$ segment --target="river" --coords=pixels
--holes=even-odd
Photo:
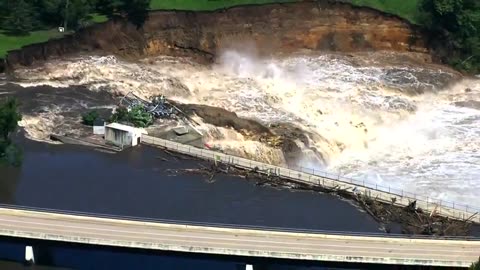
[[[201,65],[188,58],[176,57],[158,57],[129,62],[110,56],[81,56],[52,61],[39,67],[17,71],[15,83],[27,87],[49,85],[63,89],[82,88],[82,92],[124,94],[131,91],[146,98],[152,95],[163,94],[176,101],[220,107],[272,127],[281,123],[293,125],[308,139],[298,143],[303,150],[296,160],[298,165],[332,173],[441,200],[478,207],[480,203],[480,80],[463,76],[445,66],[426,64],[411,58],[410,54],[379,52],[347,54],[298,53],[286,56],[262,57],[247,51],[224,51],[212,65]],[[233,130],[204,125],[197,127],[209,135],[209,143],[228,151],[261,158],[260,153],[282,154]],[[61,117],[60,112],[71,108],[60,103],[46,104],[44,112],[26,115],[25,128],[32,139],[45,139],[54,128],[53,123],[67,123],[68,117]],[[87,100],[85,108],[100,105]],[[281,157],[265,157],[266,160],[281,160]]]
[[[16,142],[24,148],[24,162],[20,168],[0,168],[0,203],[26,206],[160,219],[279,227],[324,230],[367,232],[380,232],[378,224],[369,216],[350,203],[331,195],[259,186],[244,179],[226,176],[220,177],[210,184],[203,175],[176,175],[167,169],[198,167],[198,160],[176,160],[158,149],[146,146],[129,149],[116,155],[78,146],[55,145],[31,141],[19,135]],[[77,269],[132,269],[139,265],[146,265],[141,269],[236,269],[243,259],[194,258],[170,254],[140,253],[129,250],[72,246],[49,243],[42,245],[44,264]],[[0,259],[22,261],[25,241],[20,243],[8,239],[0,240]],[[171,160],[165,163],[160,157]]]

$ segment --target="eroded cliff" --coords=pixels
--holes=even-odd
[[[220,49],[250,45],[257,49],[259,53],[290,52],[302,49],[336,51],[346,52],[370,50],[383,50],[427,52],[423,39],[414,26],[403,20],[371,9],[354,7],[348,4],[319,2],[315,1],[286,4],[275,4],[256,6],[244,6],[210,12],[160,11],[152,12],[143,29],[137,29],[121,19],[117,19],[85,29],[64,38],[30,46],[8,53],[7,62],[10,67],[21,65],[29,65],[37,61],[83,51],[102,51],[130,57],[164,54],[171,55],[190,53],[213,58]]]

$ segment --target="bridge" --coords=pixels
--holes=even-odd
[[[51,210],[2,206],[0,210],[0,235],[2,236],[109,246],[196,253],[300,260],[329,261],[352,263],[362,263],[462,267],[468,267],[480,256],[480,241],[473,239],[445,238],[441,239],[427,238],[410,238],[404,235],[384,235],[380,234],[362,235],[351,233],[337,233],[329,232],[226,225],[182,223],[169,221],[150,220],[127,217],[93,215],[75,212],[60,212]]]

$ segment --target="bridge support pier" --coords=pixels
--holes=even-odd
[[[32,246],[26,246],[25,249],[25,258],[26,262],[28,262],[34,264],[35,262],[34,251]]]

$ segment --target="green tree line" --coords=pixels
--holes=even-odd
[[[23,35],[35,30],[47,29],[61,26],[65,27],[69,30],[76,30],[89,24],[92,19],[92,14],[100,14],[111,18],[115,16],[121,16],[126,18],[139,27],[143,24],[148,14],[149,0],[0,0],[0,28],[8,34]]]
[[[421,0],[420,7],[424,13],[420,21],[428,31],[432,39],[432,45],[443,58],[444,62],[448,63],[459,69],[474,72],[480,72],[480,0]]]

